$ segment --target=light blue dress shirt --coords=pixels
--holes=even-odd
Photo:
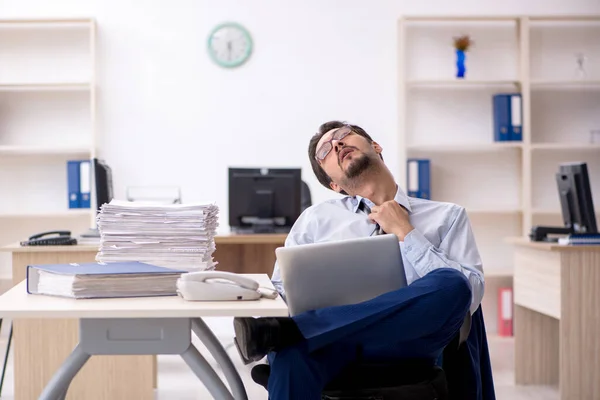
[[[481,260],[467,214],[464,208],[454,204],[409,197],[399,187],[394,199],[408,210],[411,224],[414,228],[405,238],[403,242],[399,242],[408,284],[438,268],[451,268],[462,272],[468,279],[471,284],[472,294],[471,313],[475,312],[481,302],[484,292],[484,277]],[[375,205],[366,198],[347,196],[341,199],[329,200],[309,207],[300,216],[292,228],[285,242],[285,247],[297,245],[371,236],[376,228],[375,224],[367,218],[367,213],[359,206],[363,201],[370,209]],[[272,277],[273,284],[285,299],[285,293],[279,269],[276,261]]]

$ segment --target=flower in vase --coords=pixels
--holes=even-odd
[[[463,36],[454,37],[454,46],[456,50],[456,54],[457,58],[456,62],[457,70],[457,78],[464,78],[466,70],[465,63],[466,56],[466,52],[473,44],[473,42],[469,36],[470,35],[461,35]]]
[[[464,52],[468,51],[469,49],[474,43],[471,39],[469,35],[460,35],[462,36],[454,37],[454,45],[455,49]]]

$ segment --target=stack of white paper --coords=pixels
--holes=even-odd
[[[218,224],[218,207],[214,204],[175,204],[163,205],[148,203],[119,201],[115,200],[102,206],[97,218],[97,223],[100,234],[100,247],[96,259],[101,262],[139,261],[170,268],[189,271],[211,270],[216,267],[212,255],[215,250],[214,238]]]

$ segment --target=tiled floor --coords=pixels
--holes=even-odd
[[[495,381],[497,400],[559,400],[559,394],[557,388],[537,387],[515,387],[513,366],[514,354],[514,347],[512,339],[489,336],[489,341]],[[179,356],[160,356],[158,360],[159,377],[156,400],[205,400],[211,398],[207,391]],[[252,382],[249,372],[251,366],[244,366],[241,362],[234,347],[230,346],[228,352],[238,368],[247,388],[249,399],[254,400],[267,400],[267,393],[263,388]],[[222,341],[226,345],[231,343],[232,332],[230,319],[222,318],[206,319],[215,333]],[[1,398],[13,400],[13,376],[12,359],[9,359],[5,384]],[[213,361],[206,350],[198,342],[194,340],[208,360],[214,365]]]
[[[558,388],[530,386],[520,386],[516,387],[514,383],[514,339],[491,336],[488,339],[496,392],[496,398],[499,400],[559,400],[559,395]]]

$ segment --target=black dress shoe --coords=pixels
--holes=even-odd
[[[270,352],[286,346],[292,345],[303,339],[302,335],[292,319],[287,317],[278,318],[276,317],[260,318],[244,317],[236,317],[234,320],[234,327],[235,335],[234,342],[239,353],[245,365],[258,361],[264,357]]]
[[[274,349],[278,342],[279,330],[280,327],[275,318],[266,318],[236,317],[234,320],[234,327],[235,335],[234,342],[239,353],[243,361],[246,365],[261,359]]]
[[[270,375],[271,369],[270,365],[266,364],[258,364],[252,368],[251,372],[251,376],[254,382],[262,386],[268,390],[268,380]]]

